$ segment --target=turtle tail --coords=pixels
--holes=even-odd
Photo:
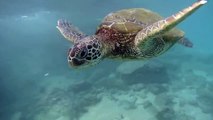
[[[156,22],[146,27],[140,31],[138,33],[135,38],[135,43],[137,46],[141,46],[141,44],[142,44],[147,40],[154,39],[152,38],[158,37],[158,36],[163,34],[174,27],[181,22],[187,17],[193,13],[199,8],[203,5],[207,3],[207,1],[205,0],[198,0],[198,1],[194,3],[190,6],[184,9],[173,15],[162,20]]]

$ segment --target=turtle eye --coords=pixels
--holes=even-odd
[[[87,55],[87,49],[85,47],[81,52],[80,50],[79,57],[81,58],[85,58]]]

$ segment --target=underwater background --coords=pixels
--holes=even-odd
[[[107,59],[95,66],[89,68],[78,70],[69,67],[66,58],[68,49],[72,44],[63,38],[56,28],[56,24],[57,20],[63,18],[70,21],[81,30],[88,34],[93,34],[104,16],[113,11],[128,8],[138,8],[142,7],[157,12],[166,17],[192,4],[195,0],[115,0],[0,0],[0,120],[213,120],[213,51],[212,47],[213,43],[213,13],[213,2],[209,0],[207,4],[201,8],[176,27],[185,31],[186,37],[194,43],[194,48],[186,48],[178,44],[173,47],[167,52],[159,57],[146,61],[134,61],[126,62]]]

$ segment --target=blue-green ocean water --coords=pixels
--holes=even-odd
[[[130,1],[118,0],[18,0],[0,0],[0,120],[107,120],[208,120],[213,120],[213,52],[212,48],[213,42],[212,30],[213,26],[213,2],[209,0],[207,4],[201,8],[179,25],[177,27],[185,31],[186,35],[194,44],[194,48],[186,48],[177,44],[166,53],[159,57],[149,61],[144,65],[140,65],[144,62],[134,62],[126,64],[122,61],[106,60],[95,66],[81,70],[77,70],[69,67],[66,60],[67,50],[72,44],[65,40],[56,29],[56,23],[58,19],[63,18],[73,22],[72,23],[87,34],[93,34],[100,23],[102,18],[110,12],[126,8],[138,8],[143,7],[157,12],[166,17],[192,4],[196,0],[132,0]]]

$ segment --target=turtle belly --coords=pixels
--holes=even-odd
[[[134,44],[134,39],[136,35],[135,33],[121,33],[115,30],[108,28],[101,27],[96,33],[96,35],[100,36],[105,44],[108,46],[110,50],[107,51],[109,51],[108,56],[109,57],[113,58],[120,57],[124,59],[127,58],[127,59],[131,59],[138,58],[139,56],[139,52]]]

